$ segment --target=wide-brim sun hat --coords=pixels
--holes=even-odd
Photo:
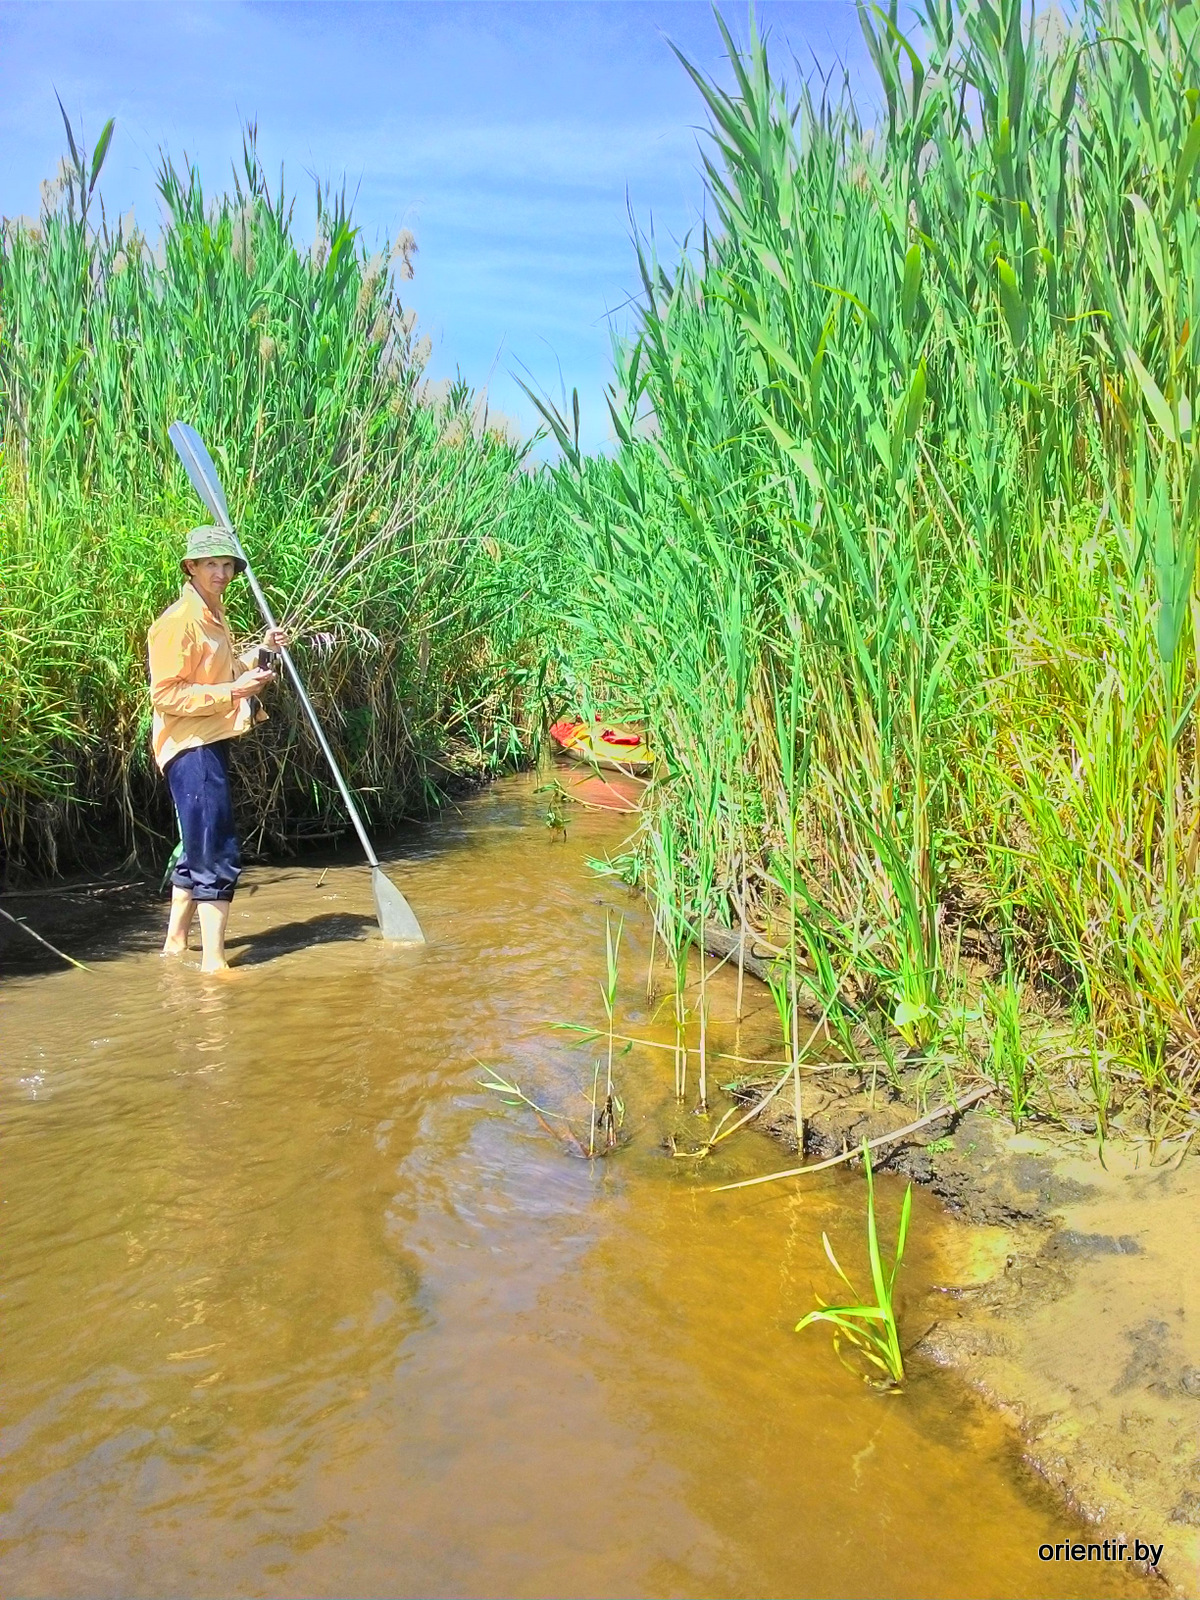
[[[239,553],[229,532],[213,526],[192,528],[188,533],[185,553],[181,560],[181,569],[186,572],[185,561],[211,558],[229,558],[235,562],[235,569],[239,574],[245,570],[247,563]]]

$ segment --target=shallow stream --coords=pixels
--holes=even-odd
[[[1091,1596],[1150,1592],[1121,1570],[1042,1564],[1038,1544],[1074,1536],[1078,1526],[1020,1461],[1013,1435],[951,1375],[918,1366],[904,1395],[881,1396],[838,1362],[825,1329],[793,1333],[796,1320],[837,1286],[820,1246],[826,1228],[845,1262],[862,1271],[863,1183],[849,1173],[721,1195],[711,1184],[789,1164],[780,1148],[748,1129],[703,1163],[670,1158],[664,1136],[696,1142],[702,1122],[673,1103],[670,1054],[638,1046],[617,1061],[624,1143],[605,1161],[580,1160],[531,1113],[478,1086],[492,1067],[586,1135],[595,1048],[552,1028],[555,1022],[601,1023],[605,914],[624,915],[620,1029],[665,1042],[671,1023],[644,999],[649,923],[638,900],[585,863],[620,847],[629,819],[571,807],[566,842],[550,836],[532,779],[513,779],[446,813],[392,869],[430,936],[424,951],[394,951],[373,937],[368,875],[352,862],[250,871],[230,924],[236,972],[211,980],[116,938],[89,971],[9,977],[0,985],[0,1113],[3,1143],[3,1592],[22,1595],[707,1596]],[[918,1193],[905,1280],[905,1329],[912,1338],[937,1314],[962,1252],[961,1228]],[[713,1047],[733,1052],[732,975],[714,979]],[[770,1001],[755,991],[742,1050],[771,1042]],[[902,1189],[883,1180],[880,1213],[890,1236]]]

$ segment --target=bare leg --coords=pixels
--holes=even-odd
[[[227,970],[228,964],[225,955],[225,933],[231,905],[231,901],[200,901],[198,905],[203,953],[200,971],[208,973]]]
[[[196,902],[189,891],[179,887],[173,887],[169,923],[162,956],[176,956],[184,954],[188,947],[188,937]]]

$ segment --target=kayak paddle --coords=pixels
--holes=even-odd
[[[406,899],[384,874],[354,801],[289,652],[285,648],[279,652],[337,784],[372,871],[372,887],[379,926],[385,941],[414,944],[426,942],[422,930]],[[224,532],[228,533],[245,566],[245,576],[268,628],[277,627],[272,611],[247,559],[231,520],[226,498],[212,459],[196,431],[188,424],[176,421],[168,428],[169,437],[194,488]]]

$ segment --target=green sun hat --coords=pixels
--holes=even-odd
[[[185,554],[181,560],[181,568],[186,571],[183,562],[208,558],[233,558],[237,573],[243,572],[247,564],[244,558],[239,554],[230,533],[214,526],[196,527],[189,531]]]

